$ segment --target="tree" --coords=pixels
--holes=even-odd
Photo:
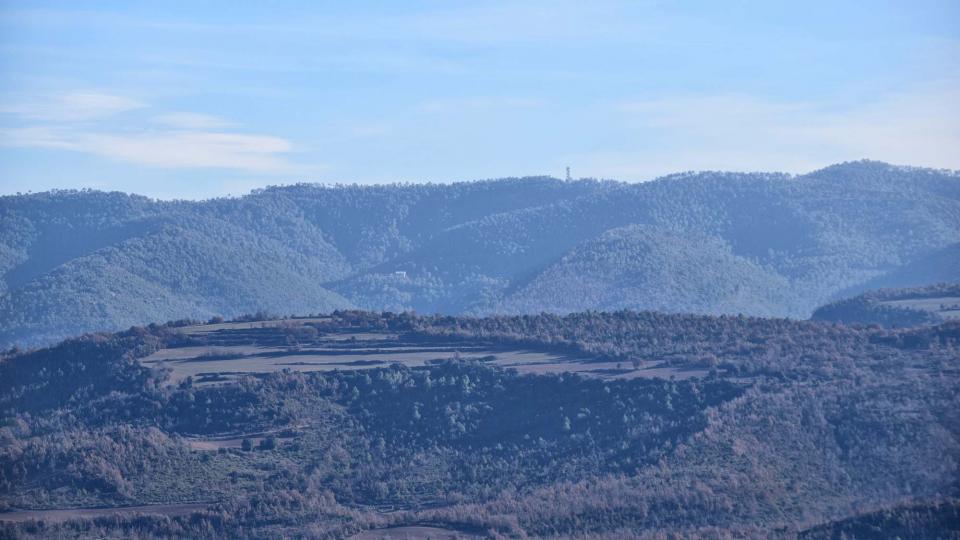
[[[276,448],[276,441],[275,437],[271,436],[267,436],[261,440],[258,446],[258,450],[272,450]]]

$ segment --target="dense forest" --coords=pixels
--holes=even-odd
[[[960,474],[959,322],[893,329],[784,319],[623,311],[483,317],[335,311],[332,315],[275,321],[252,315],[234,323],[181,321],[82,336],[48,348],[8,353],[0,364],[0,538],[172,538],[176,537],[341,538],[363,531],[422,524],[487,537],[603,538],[732,537],[870,538],[883,536],[956,538]],[[174,377],[169,367],[145,361],[162,352],[183,362],[228,363],[244,353],[274,347],[292,358],[308,359],[335,344],[337,354],[377,352],[364,335],[404,340],[404,349],[458,351],[414,367],[400,363],[312,372],[296,371],[309,362],[292,362],[277,371],[214,377]],[[602,377],[559,370],[530,375],[498,367],[491,357],[470,355],[474,351],[561,351],[569,358],[618,367]],[[43,509],[142,506],[143,512],[44,520]],[[669,376],[645,375],[640,363],[671,369]],[[195,359],[174,352],[205,351]]]
[[[586,180],[566,182],[549,178],[521,178],[440,185],[316,186],[307,184],[258,190],[246,196],[202,201],[159,201],[121,193],[62,191],[0,197],[0,348],[46,344],[89,331],[113,331],[158,320],[228,316],[264,310],[280,314],[318,312],[352,308],[454,314],[527,313],[630,309],[806,318],[819,306],[869,288],[913,286],[960,279],[960,185],[956,173],[855,161],[800,176],[778,174],[684,173],[641,184]]]

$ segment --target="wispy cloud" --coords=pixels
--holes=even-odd
[[[155,116],[151,119],[157,123],[175,128],[184,129],[216,129],[236,126],[237,124],[215,116],[197,113],[185,112],[175,112]]]
[[[268,136],[199,131],[190,132],[176,131],[141,132],[137,133],[87,132],[69,128],[36,126],[0,130],[0,144],[10,146],[44,148],[78,151],[121,161],[162,168],[218,168],[262,172],[280,172],[292,170],[292,166],[283,156],[291,150],[291,143],[281,138]]]
[[[865,158],[940,168],[960,169],[960,87],[950,84],[921,88],[846,105],[815,104],[801,101],[777,101],[742,95],[710,95],[621,102],[613,106],[629,129],[648,144],[567,156],[568,161],[579,164],[578,168],[599,176],[633,179],[646,179],[680,170],[774,170],[804,172],[840,161]]]
[[[295,168],[285,157],[292,149],[291,143],[281,137],[223,131],[236,124],[214,116],[189,112],[155,114],[149,121],[99,122],[93,125],[86,121],[97,120],[135,109],[148,108],[147,104],[121,96],[100,93],[76,92],[55,96],[29,104],[4,108],[2,112],[19,118],[25,125],[0,129],[0,145],[11,147],[25,147],[64,150],[87,153],[119,161],[160,168],[216,168],[258,172],[285,172]]]
[[[41,99],[26,100],[12,103],[8,105],[0,106],[0,113],[16,115],[27,119],[57,122],[68,122],[93,120],[145,107],[144,103],[131,98],[96,92],[79,91],[58,94]]]

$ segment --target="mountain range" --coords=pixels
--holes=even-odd
[[[642,183],[533,177],[444,184],[348,185],[326,186],[307,184],[261,189],[242,197],[192,201],[163,201],[117,192],[61,191],[5,196],[0,199],[0,346],[34,346],[88,331],[115,330],[154,321],[260,312],[308,314],[343,308],[477,315],[625,309],[806,318],[819,306],[873,288],[915,286],[960,279],[960,174],[953,172],[862,161],[835,165],[807,174],[698,172],[677,174]]]

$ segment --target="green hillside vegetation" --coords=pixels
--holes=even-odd
[[[636,309],[698,313],[751,313],[759,315],[773,315],[780,312],[782,306],[797,301],[790,296],[790,282],[775,272],[764,268],[747,258],[733,254],[729,245],[720,238],[675,233],[634,225],[607,231],[598,238],[575,247],[558,261],[550,265],[495,306],[493,311],[501,313],[534,312],[538,310],[563,313],[591,309],[609,310]]]
[[[519,313],[621,308],[780,316],[806,318],[819,306],[862,286],[905,275],[955,281],[956,265],[944,265],[960,242],[960,182],[956,173],[867,162],[841,164],[799,177],[780,174],[686,173],[638,184],[586,180],[567,182],[543,177],[437,185],[332,186],[301,185],[260,189],[244,197],[201,201],[159,201],[118,193],[64,191],[0,197],[0,347],[37,345],[85,331],[116,330],[153,321],[237,315],[262,310],[283,314],[350,308],[454,314],[488,314],[504,309]]]
[[[949,245],[928,255],[915,259],[891,272],[877,277],[844,292],[853,293],[884,288],[913,288],[940,283],[955,282],[960,274],[960,243]]]
[[[824,537],[832,531],[931,531],[948,534],[960,484],[960,424],[957,413],[959,323],[895,330],[782,319],[624,312],[478,318],[339,311],[330,316],[268,321],[253,316],[236,323],[150,325],[115,334],[92,334],[47,348],[9,356],[0,361],[0,500],[0,535],[13,538],[346,537],[362,531],[424,525],[494,538],[653,538],[660,534],[717,537]],[[177,351],[208,350],[203,362],[231,361],[232,356],[213,354],[227,347],[269,348],[287,343],[286,355],[315,354],[327,349],[368,355],[372,344],[356,336],[393,336],[408,349],[437,350],[438,360],[413,368],[401,364],[311,372],[281,369],[229,378],[173,378],[164,365],[145,362],[159,353],[191,361]],[[535,352],[563,351],[566,356],[624,363],[612,376],[564,372],[524,375],[463,351],[521,347]],[[621,377],[635,372],[631,359],[660,362],[678,370],[708,367],[703,377]],[[901,505],[922,509],[880,514]]]

